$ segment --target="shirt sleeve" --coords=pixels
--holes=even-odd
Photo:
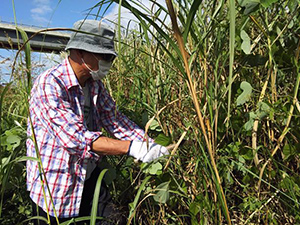
[[[47,132],[55,142],[56,145],[61,146],[69,152],[69,154],[74,154],[81,158],[93,158],[98,161],[99,157],[96,153],[90,151],[92,142],[95,140],[103,133],[99,132],[92,132],[87,130],[83,123],[83,117],[82,112],[79,113],[81,109],[77,109],[77,114],[75,108],[80,106],[79,102],[80,100],[78,96],[70,96],[67,89],[64,86],[58,79],[50,75],[36,86],[36,87],[31,98],[31,116],[35,116]]]
[[[116,138],[122,140],[133,140],[144,141],[148,138],[150,142],[154,141],[146,135],[143,129],[142,129],[132,121],[130,120],[123,114],[117,110],[115,102],[109,94],[105,88],[103,84],[101,86],[100,101],[96,104],[98,104],[97,110],[98,108],[103,128]]]

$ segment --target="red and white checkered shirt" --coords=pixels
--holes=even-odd
[[[36,161],[32,160],[27,160],[27,188],[30,192],[30,196],[34,202],[38,204],[45,211],[49,210],[50,215],[54,216],[54,210],[51,203],[49,192],[50,191],[54,204],[55,209],[58,217],[65,218],[78,216],[84,183],[86,177],[87,165],[92,161],[96,162],[100,160],[99,156],[91,151],[91,143],[102,135],[101,129],[103,128],[117,138],[123,140],[142,140],[145,134],[143,130],[125,116],[116,110],[115,102],[114,102],[101,81],[91,81],[90,86],[91,94],[91,102],[93,110],[93,129],[88,130],[84,121],[84,98],[83,91],[68,60],[66,58],[61,64],[43,73],[36,79],[31,93],[30,104],[30,114],[45,175],[49,186],[49,190],[41,181],[41,175]],[[34,143],[31,137],[27,139],[27,155],[31,157],[37,157]],[[32,136],[32,130],[29,122],[28,125],[28,136]],[[46,198],[44,198],[43,186],[44,186]]]

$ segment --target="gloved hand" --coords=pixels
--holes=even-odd
[[[129,146],[128,155],[129,155],[143,162],[150,162],[157,158],[158,158],[164,155],[168,155],[169,153],[167,149],[165,147],[155,143],[150,143],[138,141],[131,141],[131,145]]]

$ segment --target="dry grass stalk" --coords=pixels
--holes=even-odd
[[[229,224],[231,224],[231,222],[229,212],[226,201],[225,195],[222,187],[220,178],[216,164],[214,159],[212,150],[211,141],[208,139],[206,130],[203,118],[201,113],[199,104],[194,86],[193,81],[192,82],[187,56],[188,58],[188,55],[185,49],[183,39],[177,23],[177,21],[173,5],[171,0],[166,0],[166,2],[171,19],[172,23],[172,25],[175,37],[178,43],[180,51],[182,55],[187,75],[192,97],[199,120],[200,124],[208,149],[209,154],[211,159],[211,161],[217,180],[218,184],[220,188],[223,200],[225,206],[227,219]]]

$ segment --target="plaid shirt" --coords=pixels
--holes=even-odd
[[[91,102],[93,110],[93,129],[88,130],[84,121],[84,100],[83,91],[68,60],[66,58],[61,64],[45,72],[38,77],[35,82],[31,92],[30,105],[30,114],[45,175],[49,186],[49,190],[41,181],[41,175],[36,161],[32,160],[27,160],[27,188],[30,192],[30,198],[47,212],[47,208],[51,216],[55,216],[49,193],[50,192],[53,200],[55,209],[58,217],[65,218],[78,216],[83,188],[88,166],[91,161],[93,165],[100,160],[99,156],[91,151],[91,143],[102,135],[101,129],[103,128],[117,138],[123,140],[143,140],[145,133],[135,124],[116,110],[115,102],[114,102],[101,81],[91,81],[90,86],[91,94]],[[31,137],[27,139],[27,155],[31,157],[36,157],[35,147]],[[32,132],[30,124],[28,122],[28,136],[32,136]],[[43,185],[45,189],[45,194],[43,191]]]

